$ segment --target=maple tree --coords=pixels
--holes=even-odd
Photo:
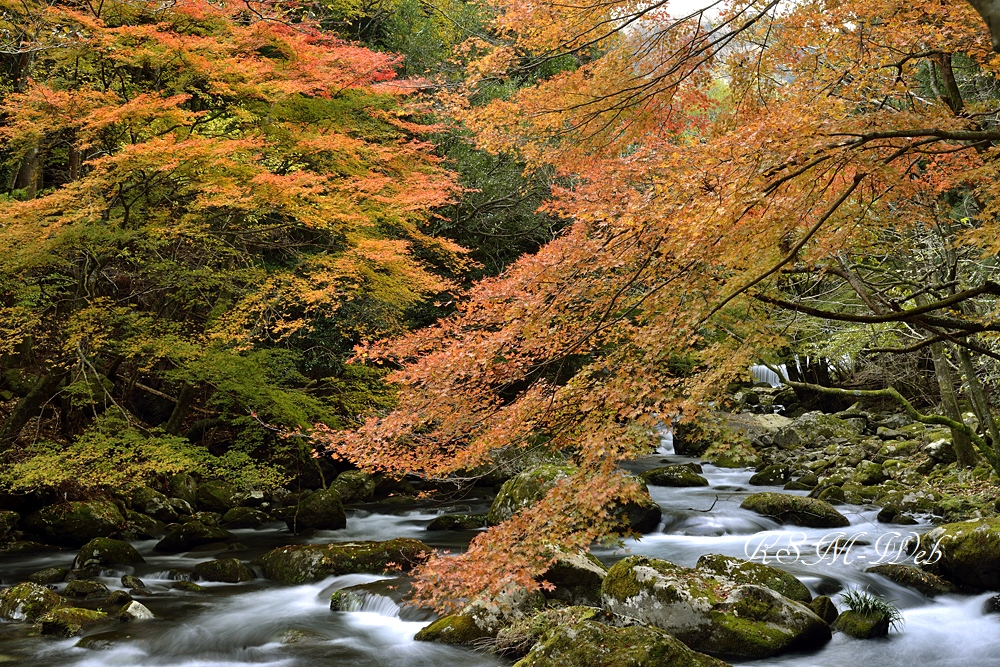
[[[86,430],[86,444],[119,438],[126,453],[152,425],[162,428],[155,447],[183,446],[179,434],[224,456],[237,474],[254,460],[299,460],[298,446],[276,439],[262,422],[289,429],[340,419],[391,400],[376,370],[347,366],[344,359],[356,341],[403,332],[419,306],[454,288],[452,278],[467,262],[462,248],[423,231],[428,219],[459,192],[454,178],[424,138],[433,128],[412,121],[397,100],[412,89],[395,80],[400,58],[340,40],[309,22],[297,7],[275,2],[52,2],[3,3],[0,25],[3,31],[2,171],[9,188],[0,208],[0,344],[8,413],[0,433],[0,446],[15,463],[38,453],[35,434],[21,433],[28,420],[55,417],[64,443]],[[40,443],[47,457],[53,444]]]
[[[613,504],[635,496],[637,489],[618,469],[618,462],[650,453],[658,424],[695,415],[756,360],[771,360],[790,343],[789,317],[916,326],[933,338],[991,354],[995,345],[997,294],[985,271],[973,271],[926,286],[911,278],[880,294],[837,258],[890,254],[895,245],[935,229],[949,229],[946,245],[977,261],[1000,251],[997,223],[998,66],[989,32],[973,6],[964,2],[891,3],[878,0],[727,2],[684,16],[672,16],[668,2],[519,3],[499,0],[489,36],[464,47],[475,54],[465,95],[442,94],[488,150],[516,154],[530,166],[551,168],[562,183],[545,209],[570,221],[561,236],[470,291],[455,315],[398,340],[359,349],[358,357],[399,363],[391,378],[402,388],[397,409],[373,416],[353,431],[326,433],[321,447],[371,469],[444,477],[538,450],[568,456],[580,469],[574,478],[556,486],[542,502],[476,538],[466,554],[434,559],[423,568],[417,596],[440,607],[515,584],[531,586],[553,559],[553,546],[585,548],[597,538],[615,534]],[[477,103],[476,91],[557,58],[569,64],[505,97]],[[848,298],[823,308],[802,298],[795,282],[835,282]]]

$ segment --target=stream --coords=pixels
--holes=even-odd
[[[355,612],[331,612],[328,605],[332,590],[386,578],[374,575],[346,575],[303,586],[280,586],[262,579],[240,584],[198,582],[208,590],[194,593],[170,588],[176,569],[186,570],[221,553],[247,561],[275,547],[294,542],[318,542],[413,537],[437,548],[462,550],[474,532],[426,532],[426,525],[440,513],[486,512],[487,499],[438,508],[373,505],[350,512],[347,530],[320,532],[298,541],[279,523],[239,531],[237,549],[164,555],[152,551],[155,540],[133,543],[147,561],[144,565],[106,572],[99,580],[113,590],[121,588],[120,575],[137,574],[155,595],[138,599],[158,617],[155,621],[132,623],[101,633],[86,649],[75,646],[80,638],[58,639],[37,636],[28,624],[0,622],[0,664],[40,667],[239,667],[245,665],[284,667],[488,667],[510,664],[492,655],[413,640],[414,634],[432,618],[388,602]],[[855,640],[838,632],[822,650],[736,664],[791,667],[844,667],[855,664],[883,667],[972,667],[1000,665],[1000,616],[982,614],[983,603],[991,594],[972,596],[940,596],[933,601],[863,569],[886,555],[892,532],[926,531],[931,525],[897,526],[876,523],[877,508],[846,505],[837,507],[852,523],[841,531],[857,538],[847,553],[827,550],[820,560],[815,547],[831,530],[783,526],[738,507],[748,493],[778,488],[748,486],[752,471],[702,467],[709,486],[692,488],[649,487],[653,498],[664,510],[660,529],[618,549],[595,549],[594,553],[607,564],[630,554],[645,554],[692,567],[702,554],[719,553],[746,558],[764,541],[756,557],[774,565],[775,551],[794,543],[800,547],[800,558],[784,551],[781,566],[805,582],[814,594],[831,594],[840,607],[838,593],[849,588],[868,588],[892,600],[903,612],[904,624],[881,640]],[[76,552],[4,557],[0,562],[0,579],[6,584],[24,579],[30,572],[53,566],[70,567]],[[666,463],[686,463],[694,460],[663,453],[626,466],[635,472]]]

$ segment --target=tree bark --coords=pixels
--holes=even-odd
[[[994,451],[1000,451],[1000,432],[993,417],[989,404],[985,397],[982,385],[976,373],[973,361],[970,353],[966,348],[959,346],[958,351],[961,363],[962,370],[965,375],[970,397],[978,418],[991,438]]]
[[[181,388],[174,408],[165,426],[166,432],[173,435],[180,435],[183,421],[188,413],[194,396],[194,389],[190,384],[185,382]]]
[[[1000,54],[1000,0],[968,0],[969,4],[974,7],[984,20],[989,30],[991,37],[994,51]]]
[[[44,403],[54,395],[68,372],[64,370],[51,371],[39,379],[27,395],[19,401],[11,414],[0,429],[0,452],[8,449],[13,443],[22,429],[38,412]]]
[[[941,396],[943,410],[946,416],[955,422],[964,423],[954,387],[953,378],[944,351],[942,343],[938,342],[930,346],[934,364],[935,373]],[[968,435],[952,427],[953,446],[957,459],[958,466],[963,468],[974,467],[977,457]]]

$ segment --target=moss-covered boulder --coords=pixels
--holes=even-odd
[[[934,544],[939,544],[940,560],[925,568],[960,586],[980,590],[1000,590],[1000,517],[965,521],[942,525],[926,533],[921,540],[921,548],[930,552]]]
[[[372,475],[359,470],[349,470],[339,474],[332,485],[338,492],[343,503],[353,503],[371,500],[375,495],[376,483]]]
[[[198,546],[214,542],[225,542],[233,538],[232,533],[220,528],[206,525],[198,521],[190,521],[171,531],[159,542],[154,546],[154,550],[166,553],[175,553],[188,551]]]
[[[696,565],[696,569],[707,571],[727,578],[739,584],[751,584],[767,587],[794,601],[808,603],[812,601],[812,596],[807,587],[794,576],[782,570],[767,565],[720,554],[707,554],[700,557]]]
[[[123,530],[126,526],[126,521],[118,506],[109,501],[96,500],[83,502],[68,502],[46,507],[28,517],[26,521],[27,526],[31,531],[43,536],[52,543],[74,546],[81,546],[96,537],[109,537]]]
[[[823,595],[817,597],[811,601],[809,605],[813,612],[827,623],[832,624],[839,615],[839,611],[829,596]]]
[[[599,622],[614,621],[614,617],[595,606],[576,605],[542,610],[533,616],[515,622],[499,631],[494,641],[493,652],[510,659],[517,659],[526,655],[542,636],[560,625],[573,624],[583,620],[595,620]]]
[[[291,516],[286,517],[285,522],[291,532],[296,533],[306,532],[312,530],[336,530],[345,528],[347,523],[345,510],[338,491],[334,488],[329,488],[312,493],[298,503],[296,510]]]
[[[725,667],[727,663],[692,650],[663,630],[644,626],[613,627],[590,620],[582,620],[572,624],[558,625],[543,635],[523,659],[515,663],[515,667],[633,667],[643,666],[672,667]]]
[[[545,597],[538,591],[529,591],[523,588],[513,588],[494,597],[481,597],[474,600],[458,614],[447,616],[432,623],[416,634],[415,640],[453,644],[469,644],[486,637],[495,637],[499,632],[515,623],[532,617],[545,606]]]
[[[171,589],[200,593],[205,591],[204,587],[191,581],[179,580],[171,583]]]
[[[426,528],[429,531],[442,531],[475,530],[485,527],[486,523],[486,515],[480,514],[457,514],[455,515],[444,515],[436,517]]]
[[[228,529],[257,528],[267,522],[271,521],[271,517],[266,513],[258,509],[246,507],[237,507],[229,510],[222,516],[219,522],[219,526]]]
[[[503,484],[487,514],[487,524],[492,527],[508,519],[519,510],[540,501],[548,491],[562,480],[571,477],[578,469],[570,465],[543,464],[518,474]],[[621,516],[627,525],[623,527],[639,533],[650,532],[658,527],[661,516],[660,508],[645,491],[640,499],[611,509],[612,513]]]
[[[20,515],[16,512],[8,510],[0,510],[0,541],[3,541],[13,530],[20,520]]]
[[[651,469],[642,473],[640,477],[648,484],[654,486],[679,487],[691,487],[708,486],[708,480],[684,465],[669,465]]]
[[[830,627],[804,604],[791,600],[772,590],[758,585],[742,584],[712,572],[681,567],[666,561],[633,555],[620,561],[609,570],[602,587],[604,609],[665,630],[695,650],[724,657],[755,658],[772,657],[788,650],[816,648],[830,639]]]
[[[173,523],[178,521],[181,515],[177,508],[166,495],[149,487],[139,487],[133,491],[130,497],[130,503],[133,510],[152,517],[165,523]],[[186,503],[179,507],[189,507]]]
[[[882,464],[871,461],[862,461],[857,465],[853,480],[856,484],[864,486],[871,486],[879,484],[887,480],[888,476]]]
[[[544,591],[545,597],[562,601],[572,605],[584,605],[599,606],[601,602],[601,587],[607,571],[603,564],[595,557],[589,553],[560,551],[556,553],[556,561],[538,578],[554,585],[554,589]]]
[[[43,586],[29,582],[24,582],[0,592],[0,618],[12,621],[28,621],[33,622],[46,613],[62,605],[64,599],[53,591]]]
[[[36,571],[27,576],[27,581],[38,584],[52,584],[64,581],[69,571],[67,568],[57,567],[51,567]]]
[[[950,594],[958,592],[957,587],[942,578],[916,567],[902,564],[879,564],[866,569],[866,572],[879,574],[898,584],[915,590],[932,599],[937,595]]]
[[[103,612],[73,607],[66,607],[51,611],[40,617],[37,622],[38,627],[41,634],[65,637],[71,637],[79,635],[87,628],[110,620],[109,614]]]
[[[227,558],[202,562],[195,565],[194,570],[204,579],[208,581],[231,583],[245,582],[254,579],[254,573],[237,558]]]
[[[891,623],[889,618],[884,615],[865,615],[852,610],[846,610],[839,615],[833,624],[834,629],[842,632],[849,636],[860,639],[867,639],[887,636]]]
[[[480,628],[473,618],[459,614],[451,614],[436,620],[416,633],[414,640],[419,641],[432,642],[453,645],[470,645],[480,640],[492,637],[490,633]]]
[[[789,449],[811,445],[821,438],[832,439],[839,438],[849,440],[856,439],[861,433],[863,427],[857,423],[860,420],[848,420],[815,411],[806,413],[798,417],[791,423],[777,431],[773,437],[774,444],[780,448]]]
[[[742,503],[741,508],[772,518],[782,523],[811,527],[845,527],[850,525],[850,521],[827,502],[816,499],[772,492],[763,492],[750,495]]]
[[[392,569],[406,571],[425,560],[434,550],[416,539],[398,538],[386,541],[364,541],[328,544],[311,544],[291,545],[274,549],[253,562],[262,568],[265,577],[289,585],[313,582],[329,576],[357,573],[385,573]]]
[[[185,501],[192,507],[197,506],[197,492],[198,486],[197,482],[193,476],[187,473],[177,473],[169,478],[167,485],[167,490],[170,497],[181,499]]]
[[[126,522],[126,526],[119,536],[125,539],[153,539],[161,537],[167,532],[166,526],[162,521],[133,510],[126,510],[125,514]]]
[[[197,486],[196,501],[198,507],[204,510],[223,514],[239,504],[239,500],[236,488],[231,484],[221,481],[206,481]]]
[[[792,471],[789,466],[782,464],[773,464],[765,467],[753,475],[749,480],[749,484],[759,486],[780,486],[785,484],[791,479]]]
[[[63,593],[65,596],[71,598],[106,597],[110,590],[102,583],[90,580],[82,579],[70,581]]]
[[[127,542],[110,538],[94,538],[82,547],[74,562],[74,568],[80,569],[91,568],[98,568],[125,564],[144,563],[144,559],[132,545]]]

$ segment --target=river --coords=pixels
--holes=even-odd
[[[378,597],[360,612],[330,612],[330,592],[339,588],[384,579],[374,575],[347,575],[304,586],[283,587],[261,579],[241,584],[202,583],[205,592],[188,592],[169,588],[178,573],[223,552],[202,551],[166,556],[151,550],[156,541],[134,542],[147,563],[106,573],[99,581],[119,590],[121,574],[137,574],[155,595],[141,600],[158,618],[154,621],[129,624],[91,638],[90,649],[76,646],[80,638],[58,639],[36,636],[28,624],[0,622],[0,663],[40,667],[215,667],[265,666],[282,667],[489,667],[510,664],[489,654],[413,641],[413,635],[431,618]],[[744,557],[765,539],[771,559],[777,546],[800,545],[800,558],[784,554],[782,567],[802,579],[814,593],[834,595],[848,588],[867,587],[894,601],[903,612],[903,625],[881,640],[854,640],[839,633],[820,651],[738,664],[791,667],[848,667],[855,664],[883,667],[1000,667],[1000,616],[981,613],[988,595],[928,598],[863,570],[883,554],[891,532],[926,531],[930,524],[904,527],[876,523],[877,509],[849,505],[838,507],[852,522],[843,532],[859,537],[848,553],[819,560],[814,548],[830,530],[782,526],[738,507],[750,492],[770,489],[747,485],[752,471],[720,469],[706,464],[702,473],[710,481],[709,487],[681,488],[650,487],[651,495],[664,511],[660,530],[624,544],[624,549],[596,549],[595,554],[608,564],[628,554],[646,554],[691,567],[702,554],[715,553]],[[316,533],[307,542],[413,537],[439,548],[462,549],[473,534],[429,532],[424,529],[437,514],[452,512],[485,512],[486,499],[437,508],[376,506],[350,512],[347,530]],[[296,541],[277,522],[258,529],[236,531],[240,546],[224,554],[248,560],[271,548]],[[24,579],[32,571],[51,566],[71,567],[75,552],[43,554],[0,559],[0,576],[5,584]],[[692,460],[672,455],[661,455],[628,465],[633,470]]]

